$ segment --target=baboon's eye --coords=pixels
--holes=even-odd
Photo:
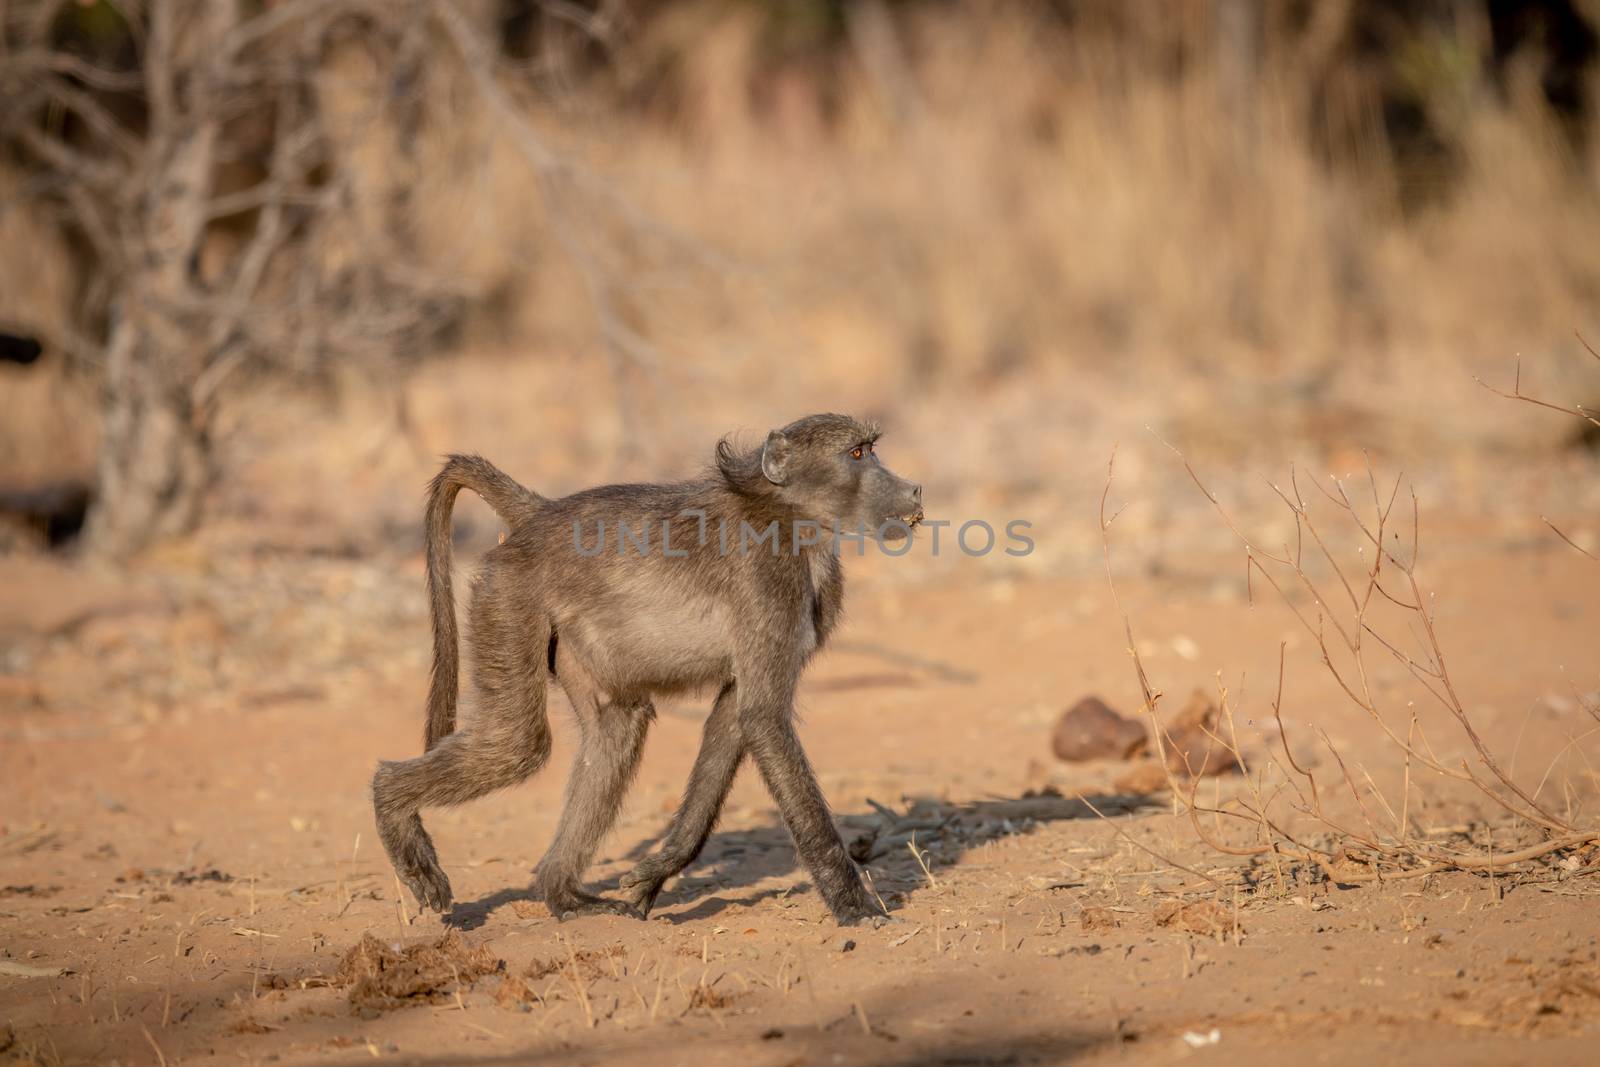
[[[852,458],[859,460],[863,458],[863,447],[858,445],[850,451]]]

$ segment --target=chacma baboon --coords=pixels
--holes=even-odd
[[[431,484],[426,520],[427,572],[434,627],[434,667],[427,709],[426,752],[417,759],[381,763],[372,782],[377,826],[391,862],[422,905],[444,913],[453,896],[418,811],[423,807],[457,804],[523,780],[543,766],[551,749],[545,692],[551,676],[563,687],[580,720],[581,738],[560,822],[535,879],[552,914],[607,910],[647,916],[664,882],[687,866],[704,846],[742,759],[753,758],[823,898],[842,925],[882,914],[847,854],[795,730],[793,704],[798,675],[838,622],[843,592],[839,548],[844,537],[902,540],[922,518],[921,487],[891,473],[875,455],[876,427],[846,416],[813,415],[771,432],[760,447],[742,451],[723,439],[707,477],[675,484],[602,486],[553,501],[531,492],[480,457],[452,456]],[[682,802],[659,848],[621,879],[627,902],[591,896],[580,883],[634,776],[656,696],[714,687],[717,694]],[[461,731],[454,733],[458,687],[458,641],[451,584],[450,519],[455,496],[462,487],[476,491],[510,528],[502,544],[489,551],[473,584],[467,612],[478,705]]]

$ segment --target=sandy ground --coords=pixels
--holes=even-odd
[[[848,622],[801,688],[802,731],[848,840],[879,833],[867,868],[898,921],[881,929],[838,930],[815,895],[756,776],[746,769],[705,855],[669,888],[649,923],[608,916],[555,921],[526,886],[557,816],[571,734],[557,697],[558,755],[533,783],[428,818],[459,901],[447,926],[403,899],[374,839],[366,784],[375,761],[417,751],[426,638],[418,559],[266,559],[202,568],[211,603],[175,596],[164,582],[184,561],[113,579],[38,558],[2,559],[8,661],[0,765],[5,797],[0,859],[0,1044],[22,1062],[499,1062],[748,1064],[1157,1062],[1286,1058],[1309,1062],[1592,1062],[1600,1018],[1594,862],[1353,886],[1207,851],[1167,798],[1117,795],[1118,766],[1055,762],[1047,738],[1060,708],[1088,692],[1137,710],[1130,658],[1103,578],[897,580],[889,560],[853,561]],[[1569,806],[1594,808],[1595,781],[1566,739],[1584,735],[1571,686],[1593,687],[1600,569],[1574,552],[1542,546],[1440,564],[1432,585],[1449,591],[1438,620],[1465,700],[1488,741],[1517,754],[1517,775]],[[1377,780],[1391,783],[1398,764],[1324,678],[1286,611],[1247,604],[1241,589],[1173,577],[1129,579],[1121,590],[1155,683],[1175,694],[1228,681],[1246,754],[1264,760],[1278,642],[1290,640],[1284,717],[1292,732],[1318,727]],[[630,803],[591,877],[605,891],[664,827],[698,741],[700,702],[663,707]],[[369,933],[389,949],[429,945],[453,927],[461,941],[396,1007],[339,981],[341,960]],[[1417,787],[1418,826],[1492,833],[1473,805]],[[244,601],[224,594],[242,584],[282,593]],[[1438,727],[1443,756],[1467,751]],[[1317,764],[1311,735],[1298,733],[1302,758]],[[1378,683],[1405,683],[1391,664]]]

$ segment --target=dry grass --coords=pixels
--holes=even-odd
[[[1592,436],[1595,429],[1600,429],[1600,419],[1593,410],[1578,402],[1568,406],[1524,393],[1521,388],[1522,376],[1520,359],[1516,365],[1512,390],[1508,393],[1478,379],[1479,384],[1490,391],[1507,399],[1524,402],[1576,418],[1587,424],[1584,428],[1585,433]],[[1600,561],[1598,557],[1555,524],[1548,516],[1541,515],[1540,520],[1565,543],[1589,559]],[[1589,355],[1600,361],[1600,353],[1578,333],[1577,338]]]
[[[225,436],[232,468],[272,466],[262,495],[305,510],[316,476],[359,488],[381,476],[409,510],[419,474],[437,451],[476,446],[567,487],[618,476],[658,476],[703,463],[710,431],[768,426],[801,410],[847,408],[888,418],[897,454],[938,460],[928,490],[955,511],[1044,511],[1097,493],[1097,475],[1082,458],[1151,421],[1202,458],[1312,454],[1345,471],[1367,447],[1382,455],[1429,454],[1444,478],[1513,444],[1545,447],[1563,434],[1549,422],[1485,422],[1471,379],[1562,343],[1573,327],[1594,331],[1592,294],[1600,285],[1596,160],[1576,157],[1524,75],[1506,93],[1475,92],[1450,110],[1459,168],[1448,195],[1417,213],[1401,210],[1409,179],[1376,120],[1370,87],[1350,87],[1339,114],[1313,119],[1312,36],[1268,33],[1258,76],[1239,93],[1202,4],[1180,19],[1148,20],[1098,7],[1071,28],[1041,24],[1025,11],[938,6],[859,35],[831,65],[772,65],[746,8],[685,4],[619,53],[622,78],[673,52],[674,110],[622,107],[602,89],[485,98],[442,76],[428,109],[452,120],[428,125],[402,174],[391,173],[393,131],[365,127],[350,145],[349,165],[409,189],[419,250],[480,306],[461,344],[513,360],[474,386],[471,411],[451,391],[454,368],[425,370],[411,391],[411,437],[380,432],[390,413],[363,395],[292,420],[300,402],[252,384],[237,393]],[[0,389],[0,478],[33,477],[25,457],[92,451],[91,419],[14,419],[37,405]],[[1549,361],[1544,391],[1584,401],[1600,393],[1596,368]],[[327,72],[329,91],[360,95],[377,75],[343,53]],[[51,271],[24,310],[69,306],[72,286]],[[1040,550],[1093,558],[1094,536],[1066,531]],[[1432,46],[1481,55],[1479,27]],[[0,279],[17,275],[24,242],[6,245]],[[563,163],[529,167],[530,137]],[[1327,122],[1345,131],[1331,154],[1319,147]],[[1176,73],[1162,62],[1176,48],[1189,57]],[[527,124],[504,122],[504,106],[521,108]]]
[[[455,418],[424,438],[422,453],[471,444],[561,480],[551,448],[520,431],[534,421],[581,463],[563,485],[683,471],[704,462],[708,432],[773,425],[802,410],[847,408],[885,417],[903,467],[922,466],[930,492],[954,513],[1026,512],[1037,521],[1061,518],[1042,552],[1092,559],[1093,531],[1074,520],[1099,487],[1084,457],[1152,422],[1204,458],[1277,460],[1292,449],[1342,471],[1358,469],[1363,448],[1382,456],[1430,455],[1430,471],[1459,483],[1472,464],[1554,444],[1562,431],[1542,421],[1487,421],[1471,376],[1501,369],[1512,352],[1540,352],[1591,323],[1600,247],[1582,237],[1600,221],[1589,180],[1528,94],[1477,98],[1459,122],[1465,162],[1452,198],[1412,217],[1399,210],[1401,178],[1380,130],[1364,126],[1362,157],[1332,167],[1319,160],[1296,56],[1272,54],[1261,80],[1230,112],[1217,106],[1225,82],[1197,27],[1180,28],[1196,58],[1176,78],[1151,74],[1156,45],[1089,26],[1070,40],[1014,14],[981,17],[956,10],[903,23],[899,75],[864,56],[824,72],[763,70],[753,28],[731,18],[697,30],[681,64],[688,89],[673,125],[580,97],[573,112],[534,111],[544,141],[583,167],[583,180],[533,187],[514,140],[485,124],[469,187],[443,151],[428,177],[424,224],[438,261],[456,264],[478,290],[504,294],[501,318],[475,326],[470,342],[551,366],[480,402],[506,407],[502,418]],[[1600,393],[1600,376],[1582,366],[1551,364],[1552,388],[1579,398]],[[416,406],[435,410],[444,375],[423,387]],[[885,79],[915,102],[887,105]],[[764,98],[745,90],[762,79],[778,86]]]
[[[1194,60],[1176,77],[1152,74],[1158,50],[1173,45],[1087,24],[1068,36],[1017,13],[984,17],[956,12],[907,20],[892,56],[856,55],[838,71],[764,71],[753,27],[731,17],[703,24],[682,63],[687,92],[678,126],[586,109],[580,131],[547,114],[552,139],[602,180],[535,199],[521,169],[489,151],[473,197],[439,197],[434,229],[517,294],[506,336],[597,357],[603,349],[588,269],[599,270],[608,307],[645,344],[625,375],[644,391],[697,392],[706,421],[756,425],[781,411],[849,399],[869,411],[980,395],[997,410],[992,425],[954,431],[985,443],[1020,420],[1045,434],[1041,468],[1066,450],[1049,431],[1050,414],[1014,389],[1049,395],[1096,389],[1114,398],[1159,381],[1162,418],[1186,439],[1231,450],[1288,439],[1444,444],[1487,435],[1466,404],[1471,372],[1501,365],[1509,352],[1543,349],[1590,320],[1600,249],[1578,236],[1597,220],[1591,187],[1538,103],[1520,90],[1501,103],[1484,93],[1458,121],[1464,167],[1450,199],[1413,217],[1399,210],[1401,178],[1381,129],[1358,123],[1362,151],[1329,167],[1316,157],[1309,95],[1293,40],[1270,45],[1259,82],[1233,101],[1203,24],[1172,28]],[[585,258],[524,254],[548,244],[547,210],[576,218]],[[654,437],[678,439],[673,404],[638,411]],[[1216,420],[1210,402],[1225,393],[1250,419]],[[765,101],[745,91],[755,82],[777,82]],[[1426,423],[1414,410],[1421,395],[1431,398]],[[656,226],[617,209],[618,197]]]
[[[1558,799],[1544,796],[1557,764],[1574,751],[1582,756],[1600,729],[1600,703],[1574,690],[1577,704],[1596,724],[1554,746],[1558,754],[1535,784],[1528,784],[1486,743],[1455,683],[1438,633],[1436,596],[1419,581],[1417,566],[1422,551],[1420,508],[1414,495],[1399,514],[1401,478],[1385,491],[1370,467],[1359,498],[1335,478],[1328,487],[1313,479],[1321,507],[1331,507],[1337,532],[1316,519],[1297,472],[1273,490],[1293,517],[1292,541],[1275,550],[1247,536],[1188,460],[1174,450],[1191,479],[1244,548],[1248,579],[1265,585],[1301,628],[1341,696],[1365,715],[1373,740],[1404,768],[1398,790],[1387,790],[1319,728],[1314,739],[1291,736],[1283,719],[1285,646],[1280,646],[1276,692],[1270,703],[1278,749],[1248,755],[1241,744],[1229,692],[1219,681],[1217,702],[1226,727],[1212,734],[1202,765],[1219,749],[1235,762],[1245,785],[1226,801],[1200,799],[1201,774],[1167,775],[1172,796],[1202,842],[1216,854],[1268,861],[1280,893],[1285,891],[1284,864],[1312,866],[1341,883],[1385,882],[1460,870],[1489,877],[1547,863],[1557,879],[1591,864],[1600,829],[1581,792],[1561,781]],[[1158,711],[1161,693],[1150,680],[1112,576],[1109,533],[1117,515],[1105,513],[1116,461],[1113,455],[1100,508],[1106,572],[1127,632],[1128,647],[1158,750],[1173,744]],[[1474,822],[1441,835],[1420,825],[1414,814],[1441,785],[1465,788]],[[1385,659],[1400,665],[1412,685],[1400,690],[1376,683],[1376,667]],[[1437,747],[1424,724],[1441,712],[1454,737]],[[1335,548],[1352,532],[1358,544],[1355,568]],[[1467,757],[1440,756],[1453,747],[1466,749]],[[1249,838],[1242,841],[1223,827],[1240,827]]]

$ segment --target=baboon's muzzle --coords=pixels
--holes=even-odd
[[[925,518],[922,503],[922,488],[920,484],[901,481],[899,498],[889,514],[886,524],[898,523],[903,524],[908,531],[916,528]]]

